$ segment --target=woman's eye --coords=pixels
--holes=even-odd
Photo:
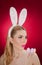
[[[17,38],[22,38],[22,36],[21,36]]]

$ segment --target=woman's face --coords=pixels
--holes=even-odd
[[[27,39],[27,34],[25,30],[18,30],[14,36],[13,35],[13,40],[14,44],[18,44],[16,45],[20,46],[24,47],[26,45]]]

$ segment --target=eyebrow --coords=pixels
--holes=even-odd
[[[24,35],[20,35],[18,36],[22,36]],[[25,36],[27,36],[26,34]]]
[[[24,35],[20,35],[18,36],[22,36]]]

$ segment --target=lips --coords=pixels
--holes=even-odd
[[[25,45],[22,45],[22,47],[25,47]]]

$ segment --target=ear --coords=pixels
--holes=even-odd
[[[7,42],[5,43],[8,43],[8,47],[10,42],[13,43],[13,39],[11,37],[7,37]]]
[[[20,11],[19,19],[19,23],[18,23],[20,26],[23,25],[26,19],[27,15],[27,9],[23,8],[21,12]]]
[[[10,17],[11,21],[14,26],[17,24],[17,12],[15,8],[14,7],[10,7]]]
[[[10,41],[13,45],[13,40],[10,36]]]

